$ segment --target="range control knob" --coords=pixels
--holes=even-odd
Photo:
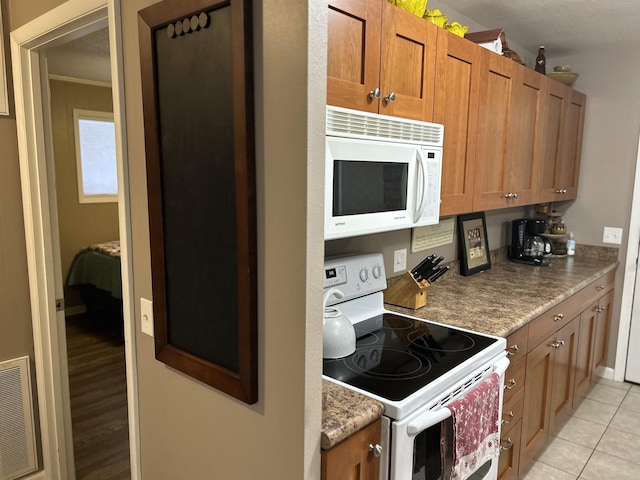
[[[375,265],[374,267],[373,265],[372,271],[373,277],[376,279],[380,278],[382,273],[382,269],[380,265]]]
[[[359,277],[362,282],[366,282],[369,278],[369,273],[367,269],[366,268],[362,268],[359,273]]]

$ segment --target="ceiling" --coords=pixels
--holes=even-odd
[[[573,54],[603,48],[614,48],[625,45],[634,44],[640,46],[640,2],[636,0],[557,0],[440,0],[427,3],[427,9],[440,8],[446,16],[445,5],[490,29],[503,28],[508,42],[512,41],[531,52],[537,52],[538,46],[544,45],[548,56],[569,56]]]

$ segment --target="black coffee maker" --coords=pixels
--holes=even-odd
[[[549,257],[551,253],[551,244],[547,238],[540,236],[544,233],[546,226],[545,220],[532,218],[522,218],[511,221],[511,244],[508,251],[508,255],[509,259],[516,262],[539,266],[542,265],[549,265]]]

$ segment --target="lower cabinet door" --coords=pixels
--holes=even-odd
[[[369,445],[379,444],[380,438],[381,421],[378,420],[352,435],[330,449],[322,451],[321,456],[322,480],[378,480],[379,472],[379,458],[369,449]]]
[[[518,477],[518,473],[520,452],[520,439],[522,427],[522,421],[520,420],[507,430],[501,435],[500,454],[498,469],[498,480],[514,480]]]
[[[578,316],[556,333],[550,343],[554,349],[553,371],[549,431],[551,435],[558,430],[567,419],[570,412],[573,408],[574,384],[578,346],[578,332],[580,324],[580,317]]]
[[[589,390],[592,379],[592,373],[593,355],[598,307],[597,303],[591,306],[581,313],[580,318],[578,349],[578,353],[576,363],[574,397],[573,406],[575,409]]]
[[[526,379],[520,454],[519,471],[523,471],[547,440],[549,436],[549,413],[551,406],[551,385],[553,373],[553,361],[555,350],[549,343],[549,339],[544,341],[528,353],[526,361]]]

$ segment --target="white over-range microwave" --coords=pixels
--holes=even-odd
[[[442,150],[444,131],[443,125],[375,114],[331,106],[327,106],[325,184],[325,240],[335,239],[439,223]]]

